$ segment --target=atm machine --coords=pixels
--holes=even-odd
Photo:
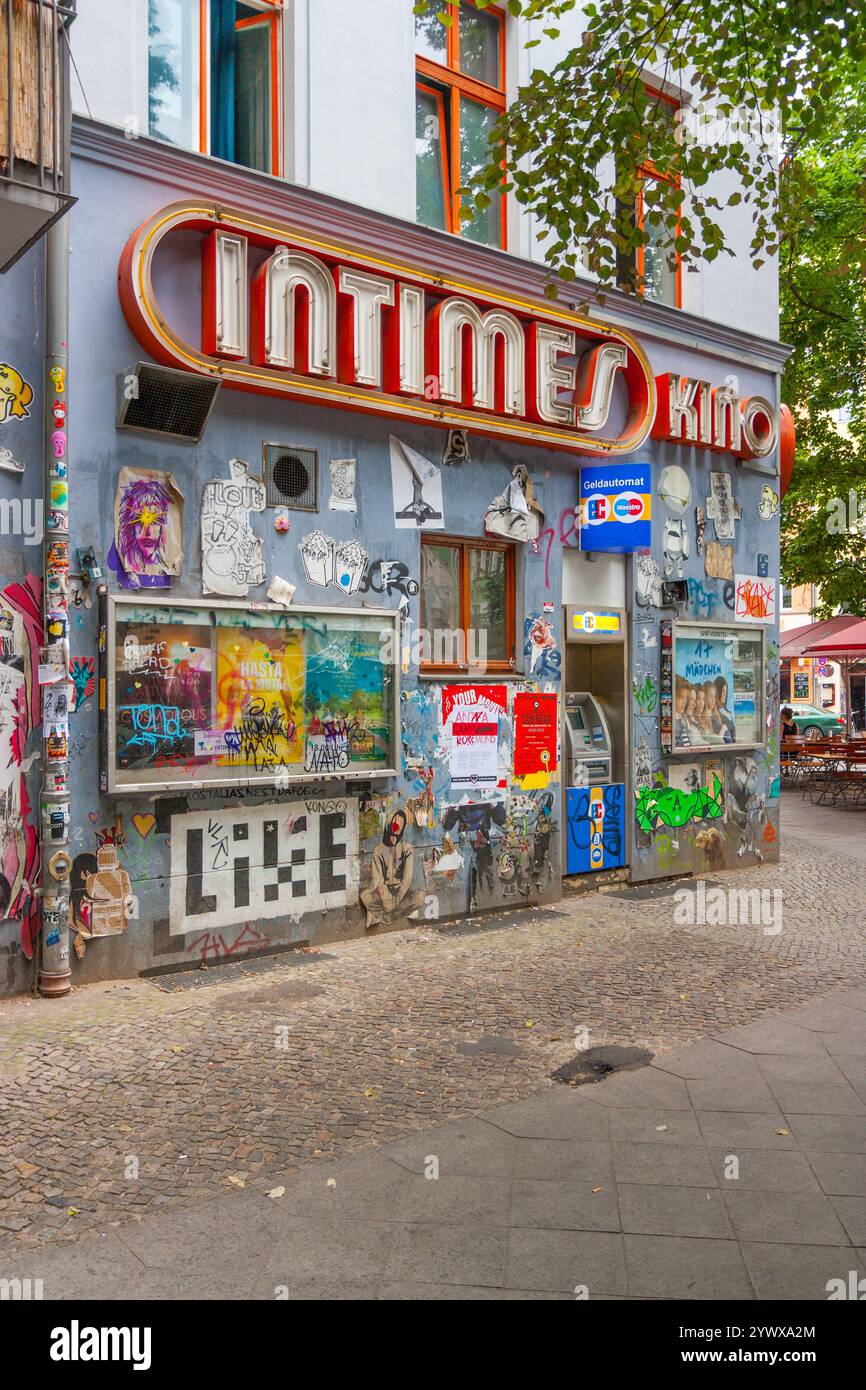
[[[592,784],[607,785],[611,782],[612,739],[605,713],[595,696],[590,692],[566,692],[564,699],[565,725],[565,754],[567,785],[576,786]]]
[[[565,687],[563,702],[563,765],[565,800],[563,857],[565,874],[581,874],[622,867],[627,861],[625,815],[626,702],[625,615],[616,610],[590,614],[583,610],[573,612],[566,608]]]

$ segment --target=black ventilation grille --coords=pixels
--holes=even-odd
[[[118,377],[118,395],[119,401],[117,428],[193,443],[201,439],[221,385],[218,380],[147,363],[138,363],[133,372]]]
[[[263,447],[263,463],[267,505],[289,509],[313,512],[318,511],[318,452],[313,448],[264,442]]]

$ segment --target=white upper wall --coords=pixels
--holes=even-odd
[[[354,203],[409,220],[415,219],[414,0],[286,0],[283,21],[284,126],[283,174],[287,179]],[[73,51],[81,81],[72,76],[75,111],[132,132],[147,133],[147,0],[79,0],[79,15],[71,30]],[[748,255],[752,232],[749,208],[742,204],[724,213],[725,234],[735,256],[724,256],[683,277],[683,309],[711,320],[771,338],[778,337],[778,267],[771,261],[757,273],[751,269]],[[540,23],[506,20],[507,93],[511,99],[536,67],[548,67],[579,41],[584,23],[578,12],[564,16],[558,40],[543,38]],[[508,246],[511,253],[543,262],[545,243],[537,241],[538,222],[512,200],[508,210]],[[733,175],[716,179],[720,197],[737,187]],[[542,39],[538,47],[527,51],[524,43],[529,36]]]

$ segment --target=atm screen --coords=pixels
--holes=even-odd
[[[584,731],[586,727],[584,721],[582,711],[577,708],[573,708],[568,711],[569,722],[572,728],[576,731]]]

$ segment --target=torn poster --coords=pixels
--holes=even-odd
[[[498,742],[499,726],[498,721],[478,722],[465,722],[459,715],[451,725],[450,774],[452,791],[474,791],[495,789],[498,784]]]
[[[0,592],[0,920],[19,919],[21,923],[21,943],[26,958],[31,959],[38,926],[38,903],[33,893],[39,876],[39,852],[37,831],[28,819],[30,804],[24,775],[31,760],[24,757],[27,740],[40,721],[40,688],[38,680],[39,649],[42,638],[42,582],[31,574],[23,583],[12,583]]]
[[[735,537],[735,526],[742,514],[740,502],[733,496],[732,475],[717,470],[710,473],[711,494],[708,498],[705,510],[706,518],[714,522],[716,536],[719,541],[733,541]]]
[[[710,540],[705,543],[705,563],[706,573],[708,577],[724,580],[732,580],[734,576],[733,562],[734,554],[734,546]]]
[[[485,515],[485,532],[521,542],[537,541],[544,518],[543,510],[535,498],[534,489],[525,466],[517,465],[512,472],[512,479],[505,491],[493,499]]]
[[[249,513],[263,511],[266,504],[266,491],[262,481],[249,473],[249,465],[241,459],[234,458],[229,461],[229,480],[211,480],[204,486],[201,518],[202,580],[203,592],[244,598],[250,588],[264,583],[266,576],[261,541],[251,529]]]
[[[183,544],[184,498],[171,473],[158,470],[124,467],[119,471],[115,502],[115,541],[107,559],[124,588],[169,587],[172,578],[182,574],[184,557]]]
[[[482,722],[494,720],[507,714],[508,688],[504,685],[464,685],[444,685],[442,692],[442,724],[447,725],[452,718],[459,719],[465,722]]]
[[[290,605],[295,591],[295,586],[288,581],[279,576],[275,575],[267,591],[267,597],[273,602],[282,604],[286,606]]]
[[[438,467],[395,436],[389,436],[395,528],[400,529],[444,529],[444,518],[441,475]]]
[[[332,459],[329,464],[331,492],[329,502],[330,509],[336,511],[357,512],[357,503],[355,493],[357,464],[355,459]]]

